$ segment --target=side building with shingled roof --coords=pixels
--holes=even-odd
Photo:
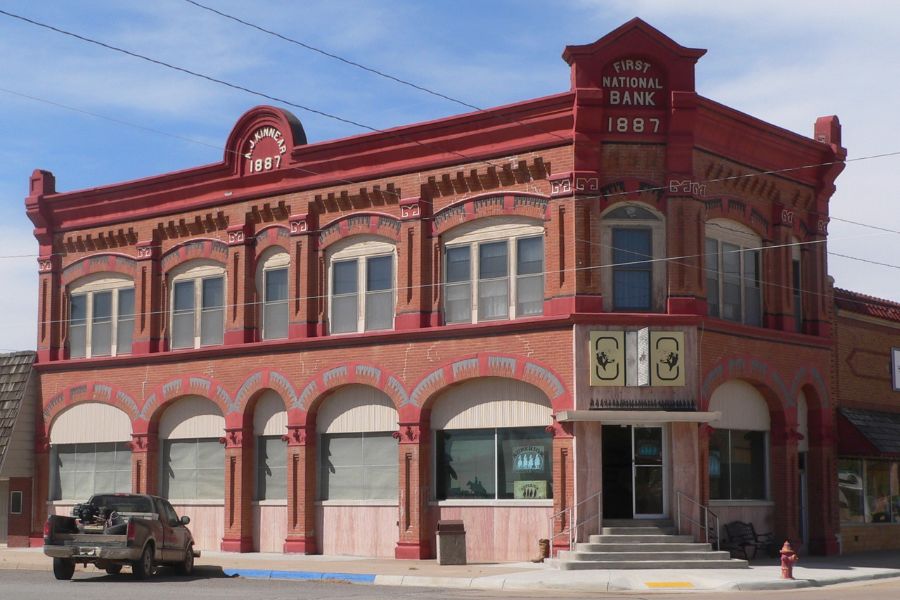
[[[0,545],[27,546],[31,529],[34,447],[35,409],[39,401],[38,380],[33,368],[36,353],[32,351],[21,351],[0,354]]]

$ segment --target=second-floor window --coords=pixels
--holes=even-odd
[[[275,247],[268,250],[261,255],[257,270],[256,285],[260,300],[260,310],[261,338],[266,340],[287,338],[289,325],[289,294],[288,277],[290,257],[283,249]]]
[[[612,311],[633,312],[663,311],[665,306],[665,260],[665,221],[661,213],[647,205],[635,202],[619,202],[603,213],[600,246],[600,264],[607,268],[585,274],[591,278],[599,276],[605,305]]]
[[[444,323],[474,323],[539,315],[543,314],[544,288],[544,255],[543,232],[540,226],[496,223],[465,231],[445,241],[444,281]]]
[[[224,324],[225,284],[224,269],[219,265],[197,265],[171,277],[171,300],[170,343],[172,349],[193,348],[222,344],[224,337]]]
[[[759,327],[762,323],[761,246],[761,241],[750,232],[737,223],[717,219],[707,223],[705,246],[705,267],[707,282],[708,315]]]
[[[123,278],[107,277],[96,277],[72,287],[69,299],[69,323],[68,344],[69,358],[84,358],[130,354],[134,327],[134,289],[131,281]]]
[[[332,253],[330,257],[330,304],[329,329],[332,334],[392,329],[394,317],[394,251],[392,245],[374,240],[360,240]]]

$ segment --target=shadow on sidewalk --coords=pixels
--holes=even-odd
[[[196,566],[190,576],[179,575],[173,570],[163,566],[152,576],[138,583],[145,583],[187,582],[212,579],[238,577],[234,575],[225,574],[222,567],[216,566]],[[78,583],[87,583],[132,581],[138,584],[129,570],[124,570],[118,574],[107,574],[99,571],[94,573],[81,570],[80,574],[90,576],[86,578],[76,578],[71,581]],[[78,569],[75,574],[79,574]]]
[[[879,568],[900,570],[900,551],[878,551],[850,554],[839,556],[800,556],[800,560],[796,564],[796,568],[840,570],[851,570],[857,568]],[[780,558],[758,557],[748,563],[753,567],[768,566],[780,566]]]

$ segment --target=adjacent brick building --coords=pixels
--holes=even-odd
[[[900,304],[841,289],[834,289],[835,311],[834,394],[838,408],[836,427],[838,462],[838,495],[842,551],[848,552],[899,548],[900,526]]]
[[[674,517],[679,497],[711,505],[724,522],[740,518],[821,553],[836,552],[838,527],[825,247],[828,204],[844,156],[837,117],[816,119],[813,139],[794,134],[700,96],[694,89],[694,68],[704,50],[685,48],[636,18],[592,44],[565,48],[572,88],[564,93],[483,111],[351,138],[308,144],[300,121],[282,109],[257,106],[236,121],[221,163],[96,189],[58,193],[53,174],[35,170],[26,204],[40,247],[39,363],[41,402],[36,447],[33,541],[39,544],[42,519],[101,488],[161,493],[190,517],[201,548],[411,557],[433,556],[436,521],[456,517],[466,523],[469,560],[519,560],[535,556],[539,537],[562,548],[572,525],[587,533],[608,518]]]

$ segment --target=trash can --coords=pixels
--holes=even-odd
[[[440,520],[437,525],[437,563],[440,565],[466,565],[466,538],[464,525],[462,520]]]

